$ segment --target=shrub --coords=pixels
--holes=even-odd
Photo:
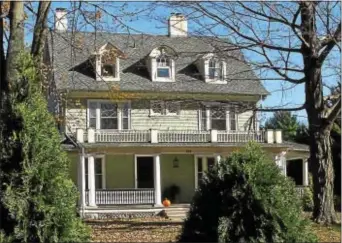
[[[308,230],[309,222],[301,217],[301,200],[297,197],[294,183],[283,176],[274,162],[268,159],[259,146],[251,143],[243,151],[232,153],[228,159],[213,167],[203,178],[194,196],[188,216],[184,224],[179,240],[183,242],[295,242],[313,242],[317,239]]]
[[[302,199],[302,206],[304,211],[312,211],[314,207],[313,194],[313,185],[312,176],[310,173],[309,178],[309,187],[305,187],[304,189],[304,193]]]
[[[2,178],[11,178],[3,184],[2,205],[8,213],[8,217],[3,217],[2,225],[10,225],[1,237],[2,242],[11,239],[16,242],[83,242],[89,240],[89,229],[77,215],[76,203],[78,195],[77,190],[70,178],[68,173],[69,161],[65,152],[60,145],[60,137],[54,123],[52,115],[48,112],[46,102],[41,93],[37,74],[31,57],[27,54],[22,55],[20,68],[21,78],[26,80],[28,86],[26,94],[22,99],[13,101],[13,111],[21,120],[21,128],[14,131],[11,138],[16,144],[20,144],[20,161],[11,156],[8,160],[19,165],[16,169],[7,168],[6,173],[2,174]]]

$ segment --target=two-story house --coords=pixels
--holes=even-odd
[[[282,132],[277,130],[260,131],[252,109],[259,102],[269,94],[244,60],[242,53],[238,50],[231,48],[226,40],[211,37],[189,36],[187,32],[188,25],[185,17],[180,14],[174,14],[168,19],[169,35],[125,34],[98,32],[68,32],[67,21],[64,9],[57,9],[56,31],[50,35],[47,42],[46,55],[53,68],[53,78],[50,92],[56,91],[58,103],[50,102],[50,106],[54,105],[63,122],[60,128],[68,139],[69,143],[64,144],[71,160],[70,173],[80,192],[80,206],[88,213],[100,208],[107,212],[118,208],[103,208],[102,205],[133,205],[153,205],[156,209],[162,205],[163,191],[174,184],[180,188],[177,203],[189,203],[203,174],[209,167],[223,159],[233,151],[242,148],[249,141],[258,142],[276,162],[286,175],[286,159],[303,158],[302,171],[303,186],[308,184],[307,148],[282,141]]]

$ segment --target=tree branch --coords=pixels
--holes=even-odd
[[[331,51],[334,48],[338,41],[341,41],[341,24],[340,22],[336,29],[334,34],[333,37],[325,39],[322,43],[320,48],[325,48],[319,56],[318,58],[318,62],[322,65],[324,61]]]

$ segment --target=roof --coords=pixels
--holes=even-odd
[[[225,51],[232,47],[225,40],[212,37],[173,37],[153,35],[131,34],[118,34],[103,32],[92,33],[88,32],[78,32],[73,35],[69,32],[59,32],[55,33],[51,32],[48,39],[48,45],[55,72],[54,77],[56,84],[57,90],[91,91],[109,91],[113,86],[121,91],[142,92],[174,92],[197,93],[232,94],[255,95],[265,95],[269,94],[244,60],[243,56],[239,50],[235,50]],[[95,47],[98,48],[108,43],[110,43],[125,53],[127,58],[120,60],[120,81],[107,82],[101,81],[96,81],[94,73],[90,71],[86,61],[94,54]],[[146,65],[145,58],[153,49],[163,45],[169,46],[177,51],[176,70],[176,82],[151,82]],[[199,77],[199,73],[194,63],[200,55],[216,51],[227,54],[227,75],[229,79],[227,84],[214,84],[206,83]]]

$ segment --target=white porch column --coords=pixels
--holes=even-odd
[[[88,159],[88,180],[89,198],[89,206],[95,207],[96,206],[95,195],[95,171],[94,162],[94,158],[93,156],[89,156]]]
[[[303,179],[303,186],[308,186],[309,184],[309,180],[308,165],[308,159],[304,158],[303,157],[302,163]]]
[[[80,197],[79,204],[82,209],[85,205],[86,204],[85,199],[85,163],[85,159],[83,155],[81,153],[78,165],[78,188],[80,193]]]
[[[160,168],[160,155],[155,155],[154,158],[154,180],[155,198],[155,206],[162,206],[161,197],[161,185]]]
[[[219,155],[215,155],[215,161],[219,164],[221,160],[221,156]]]

